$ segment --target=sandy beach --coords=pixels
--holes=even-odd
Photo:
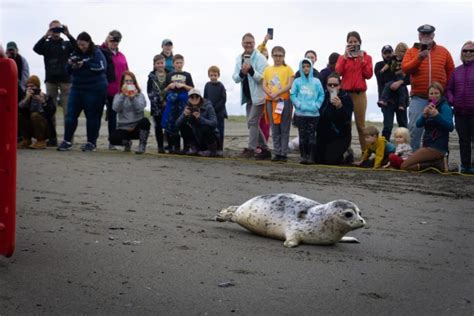
[[[244,122],[227,122],[226,158],[220,159],[157,154],[155,141],[151,137],[149,153],[142,155],[106,150],[106,125],[102,126],[99,150],[94,153],[82,153],[77,144],[71,152],[58,152],[54,149],[18,151],[17,210],[17,242],[15,254],[10,258],[0,257],[0,315],[46,314],[51,315],[235,315],[472,315],[474,311],[474,209],[474,178],[466,176],[320,166],[303,166],[296,163],[298,154],[293,152],[287,164],[234,158],[246,144],[246,127]],[[359,239],[360,244],[338,244],[334,246],[301,245],[295,248],[285,248],[281,241],[258,236],[233,223],[218,223],[213,220],[219,210],[229,205],[238,205],[257,195],[278,192],[295,193],[323,203],[340,198],[351,200],[360,207],[368,226],[348,234]],[[458,161],[457,140],[452,139],[451,164]],[[85,138],[82,120],[75,139],[79,145]]]

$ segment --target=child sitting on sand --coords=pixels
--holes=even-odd
[[[396,129],[394,133],[395,137],[395,143],[397,144],[396,149],[394,153],[389,154],[389,162],[383,167],[385,168],[390,167],[400,169],[401,164],[412,154],[412,149],[410,145],[410,134],[408,128],[401,127]]]
[[[366,145],[367,146],[362,155],[361,161],[353,163],[358,166],[368,168],[372,167],[375,169],[379,168],[387,163],[389,154],[394,153],[395,151],[395,146],[391,143],[386,140],[384,136],[380,136],[379,130],[374,126],[367,126],[364,130],[364,134]],[[375,158],[371,159],[370,160],[370,156],[375,152]]]

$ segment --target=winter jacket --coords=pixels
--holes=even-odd
[[[204,98],[210,101],[214,108],[217,117],[221,120],[227,118],[226,101],[227,97],[226,94],[226,90],[224,86],[221,82],[207,82],[204,89]]]
[[[342,78],[342,89],[348,92],[363,92],[367,90],[366,80],[370,79],[373,75],[373,69],[372,60],[371,56],[364,51],[362,61],[360,57],[355,58],[349,57],[346,59],[344,55],[339,56],[336,65],[336,72],[340,74]]]
[[[428,97],[428,87],[431,83],[436,81],[445,87],[446,87],[449,78],[454,69],[454,63],[450,53],[447,49],[434,43],[432,48],[429,51],[429,56],[421,60],[417,57],[420,51],[420,45],[417,43],[407,51],[402,62],[402,69],[405,74],[410,75],[411,89],[411,95],[426,98]]]
[[[290,97],[295,109],[295,115],[316,117],[320,115],[319,110],[324,100],[325,95],[324,90],[319,79],[310,74],[309,76],[304,75],[302,66],[304,61],[308,62],[312,65],[311,60],[306,58],[299,62],[299,71],[302,75],[294,80],[291,89]]]
[[[448,83],[446,94],[449,102],[453,107],[456,115],[474,115],[474,61],[470,62],[457,67],[452,74]]]
[[[146,104],[146,100],[142,92],[133,97],[128,97],[121,93],[116,94],[113,101],[112,109],[117,112],[117,129],[127,130],[131,128],[134,129],[140,120],[144,119],[144,111]]]
[[[209,100],[203,99],[203,103],[199,106],[200,116],[197,120],[193,115],[186,117],[183,112],[176,121],[176,125],[179,127],[185,124],[189,124],[193,129],[199,128],[200,125],[206,125],[212,128],[217,128],[217,118],[212,104]],[[188,102],[187,106],[192,107]]]
[[[351,121],[354,107],[353,102],[349,94],[342,90],[339,90],[338,96],[342,103],[342,108],[336,109],[330,102],[330,95],[326,90],[324,102],[320,110],[320,117],[318,125],[318,140],[327,143],[337,138],[351,138],[352,129],[351,126]]]
[[[147,86],[147,92],[150,102],[151,116],[159,116],[165,106],[164,102],[165,98],[165,90],[164,92],[165,86],[164,87],[165,80],[161,84],[154,70],[149,73],[148,77]]]
[[[379,101],[382,96],[382,92],[386,83],[392,81],[394,82],[399,80],[403,80],[404,82],[402,86],[398,89],[407,89],[406,86],[410,84],[409,76],[403,76],[403,79],[397,75],[389,69],[381,73],[381,69],[387,64],[391,65],[390,64],[391,60],[384,60],[376,63],[374,67],[374,72],[377,80],[378,90],[378,95]],[[407,94],[408,96],[408,89]]]
[[[101,47],[103,53],[106,52],[110,57],[112,61],[112,69],[107,68],[107,76],[108,82],[107,93],[109,96],[113,96],[119,92],[120,92],[120,86],[121,78],[124,72],[128,70],[128,64],[125,55],[119,51],[114,52],[107,48],[107,44],[103,43]]]
[[[365,161],[369,159],[372,153],[376,153],[375,154],[374,168],[380,168],[382,164],[384,157],[388,157],[389,153],[393,153],[396,151],[396,147],[391,143],[386,140],[384,136],[379,136],[374,143],[370,144],[363,152],[361,160]]]
[[[439,112],[439,114],[434,117],[430,117],[426,118],[422,115],[416,122],[416,127],[424,127],[423,142],[423,147],[427,147],[436,149],[444,153],[448,152],[449,132],[453,131],[454,127],[453,120],[453,113],[450,106],[443,97],[436,105],[436,107]]]
[[[246,76],[247,76],[248,80],[252,104],[258,105],[265,103],[265,93],[262,85],[263,73],[268,64],[266,58],[260,53],[256,50],[254,50],[250,57],[250,61],[252,68],[252,73],[249,72]],[[239,54],[236,60],[233,76],[234,83],[242,83],[244,76],[241,72],[242,65],[243,61],[243,54]],[[242,85],[241,86],[241,104],[244,104],[250,101],[245,98]]]
[[[84,90],[91,90],[96,91],[101,90],[105,90],[107,85],[106,72],[106,60],[103,54],[99,48],[94,48],[93,54],[91,55],[83,53],[78,53],[77,50],[74,54],[83,59],[83,63],[82,67],[75,69],[71,67],[73,66],[68,64],[67,68],[70,74],[72,72],[72,88]]]
[[[43,56],[45,67],[45,82],[56,83],[71,83],[71,75],[67,72],[66,67],[69,57],[76,47],[76,41],[70,34],[68,37],[69,41],[65,41],[61,38],[57,40],[53,40],[52,38],[46,38],[42,37],[35,45],[33,49],[36,53]]]

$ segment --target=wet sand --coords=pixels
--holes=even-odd
[[[154,154],[156,147],[151,146],[150,153],[141,156],[105,150],[106,138],[101,137],[98,153],[83,153],[76,147],[70,152],[22,150],[18,152],[17,216],[17,247],[12,258],[0,258],[0,315],[54,314],[221,315],[230,314],[253,315],[369,315],[394,314],[427,315],[472,315],[474,311],[474,209],[474,178],[464,176],[365,170],[322,166],[302,166],[296,163],[297,153],[292,154],[292,161],[285,164],[231,158],[217,159]],[[236,224],[214,222],[214,217],[222,207],[240,204],[256,195],[276,192],[292,192],[324,203],[339,198],[351,200],[361,208],[367,227],[348,234],[358,238],[361,244],[338,244],[330,247],[305,245],[287,250],[280,241],[254,235]],[[232,156],[245,146],[245,123],[228,123],[227,152]],[[84,138],[84,130],[81,126],[75,139],[79,144]]]

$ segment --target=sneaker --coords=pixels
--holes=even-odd
[[[81,146],[81,150],[84,152],[95,152],[96,150],[96,146],[93,144],[89,142],[86,143]]]
[[[271,159],[271,151],[267,149],[261,148],[260,152],[255,152],[255,156],[254,156],[256,160],[266,160]]]
[[[242,158],[253,158],[255,154],[255,151],[253,150],[254,149],[244,148],[242,152],[239,156]]]
[[[18,149],[25,149],[30,148],[28,147],[32,144],[31,139],[24,139],[18,143],[17,146]]]
[[[279,158],[279,162],[287,162],[288,159],[287,156],[280,155]]]
[[[279,155],[274,155],[271,159],[272,162],[278,162],[280,157]]]
[[[158,153],[162,154],[166,153],[165,149],[163,148],[158,148]]]
[[[113,145],[111,144],[108,145],[108,150],[113,150],[113,151],[118,149]]]
[[[58,145],[57,138],[51,138],[46,142],[46,146],[49,147],[57,147]]]
[[[223,158],[224,157],[224,153],[223,150],[217,150],[216,155],[218,157]]]
[[[459,172],[462,174],[474,174],[474,167],[467,167],[461,166]]]
[[[31,149],[46,149],[46,141],[44,140],[40,141],[38,141],[28,147]]]
[[[69,151],[72,147],[72,143],[70,142],[66,142],[68,141],[63,140],[59,146],[57,147],[57,151]]]

